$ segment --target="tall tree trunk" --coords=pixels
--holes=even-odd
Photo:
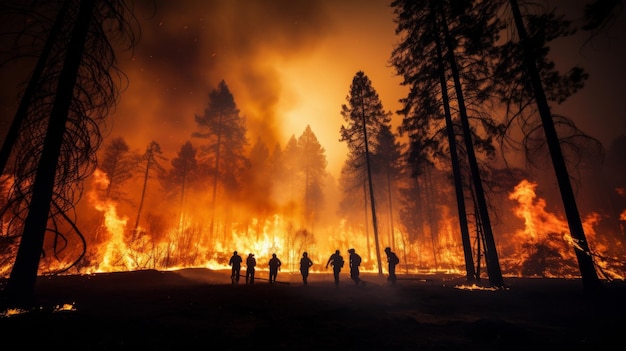
[[[427,206],[427,215],[429,230],[430,241],[433,254],[433,267],[439,268],[439,250],[438,240],[439,226],[438,222],[435,217],[435,212],[432,205]],[[425,200],[427,204],[431,204],[435,203],[435,197],[433,193],[432,170],[430,167],[425,173],[424,192]],[[418,192],[420,191],[419,183],[416,179],[416,181]]]
[[[380,252],[377,220],[375,202],[375,198],[373,186],[373,181],[372,177],[370,156],[366,121],[364,107],[363,103],[363,99],[361,99],[361,114],[363,129],[366,162],[367,178],[369,190],[370,200],[370,205],[372,213],[372,223],[374,234],[375,247],[377,262],[379,276],[383,274],[382,269],[382,262]]]
[[[81,61],[90,24],[92,20],[95,0],[81,1],[77,18],[71,36],[59,81],[41,156],[34,181],[31,203],[24,225],[23,233],[14,264],[6,288],[8,305],[18,307],[30,307],[34,302],[34,294],[40,259],[43,247],[54,187],[56,172],[70,107]]]
[[[445,74],[444,61],[439,37],[435,37],[437,57],[439,64],[438,68],[443,102],[446,125],[446,130],[448,138],[456,196],[457,207],[459,219],[466,269],[466,280],[469,282],[475,281],[475,271],[468,225],[462,178],[456,145],[456,140],[453,122],[451,116],[450,106]],[[438,28],[435,15],[432,16],[434,33],[438,33]]]
[[[392,248],[395,248],[395,235],[394,231],[393,212],[393,206],[392,202],[393,200],[391,175],[390,172],[390,167],[388,167],[387,170],[387,181],[388,203],[389,218],[390,234],[390,243]]]
[[[133,230],[133,239],[134,241],[139,226],[140,218],[142,213],[145,196],[146,194],[147,184],[149,176],[149,172],[153,155],[153,152],[150,145],[147,154],[147,161],[146,168],[144,174],[144,179],[141,196],[136,219],[135,224]]]
[[[183,171],[183,175],[181,185],[181,191],[179,203],[179,233],[181,234],[183,233],[184,223],[184,206],[186,182],[186,166],[182,166],[184,167]]]
[[[223,125],[223,115],[224,114],[220,113],[219,120],[219,131],[217,137],[216,145],[215,168],[215,175],[213,181],[212,199],[211,206],[211,215],[210,226],[209,230],[212,237],[214,232],[216,205],[217,191],[219,175],[219,172],[221,141]],[[224,241],[223,244],[227,244]]]
[[[598,277],[588,245],[571,185],[568,172],[561,149],[559,139],[552,118],[550,108],[543,87],[538,69],[535,62],[519,8],[517,0],[511,0],[510,3],[519,37],[524,49],[524,59],[527,67],[545,134],[553,165],[556,175],[568,223],[574,243],[574,248],[582,278],[583,285],[586,292],[595,294],[603,288]]]
[[[63,23],[68,20],[66,18],[69,7],[69,1],[65,1],[62,6],[51,29],[45,45],[41,52],[36,65],[32,73],[13,120],[6,135],[5,139],[0,150],[0,175],[3,174],[10,155],[19,135],[19,131],[23,122],[26,117],[27,111],[30,104],[35,93],[53,47],[57,39]]]
[[[454,82],[457,99],[460,118],[462,124],[463,136],[466,148],[471,174],[471,178],[476,194],[479,213],[483,224],[484,233],[486,244],[486,258],[489,281],[492,286],[503,287],[504,283],[498,257],[489,216],[486,200],[479,169],[474,151],[473,142],[461,85],[459,72],[454,54],[454,46],[448,28],[445,12],[440,2],[440,10],[442,18],[442,27],[445,38],[447,50],[447,58],[449,62],[452,75]]]
[[[304,174],[305,178],[304,181],[304,228],[308,230],[309,218],[310,199],[309,188],[309,162],[308,156],[305,151],[305,164],[304,168],[305,170]],[[308,142],[304,145],[308,145]]]
[[[370,238],[369,229],[368,210],[367,206],[368,202],[367,197],[368,192],[367,189],[367,177],[365,177],[363,182],[364,206],[364,227],[366,238],[366,243],[368,251],[368,258],[372,258],[371,251]]]

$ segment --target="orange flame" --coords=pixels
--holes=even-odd
[[[518,205],[514,209],[514,214],[524,221],[524,228],[515,232],[512,244],[517,257],[511,258],[508,268],[516,271],[521,276],[535,275],[554,276],[579,276],[574,248],[578,245],[571,235],[567,221],[555,214],[548,211],[546,199],[538,198],[535,191],[538,185],[527,180],[522,180],[509,195],[509,199],[517,201]],[[603,216],[597,213],[592,213],[583,218],[583,227],[587,241],[595,257],[597,267],[604,270],[611,269],[604,258],[608,257],[610,246],[605,238],[599,241],[595,229]],[[624,274],[612,269],[611,274],[615,277],[623,277]]]

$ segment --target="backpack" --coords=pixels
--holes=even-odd
[[[352,258],[353,264],[353,265],[358,266],[359,266],[361,262],[361,258],[358,254],[354,253],[356,254],[353,254],[353,260]]]
[[[334,263],[333,264],[338,266],[339,267],[343,267],[344,265],[344,261],[342,257],[339,256],[334,259]]]

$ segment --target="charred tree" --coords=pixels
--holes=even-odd
[[[53,33],[55,38],[44,45],[41,56],[46,62],[44,70],[36,84],[36,88],[25,101],[25,119],[28,123],[20,128],[13,169],[14,183],[10,202],[23,204],[13,206],[22,210],[15,215],[20,221],[24,212],[21,240],[6,289],[7,303],[16,307],[27,307],[34,302],[34,288],[41,258],[46,251],[44,245],[47,232],[53,235],[51,243],[55,258],[59,253],[58,243],[67,243],[69,233],[59,233],[59,221],[63,221],[80,240],[84,255],[85,241],[70,215],[75,212],[74,203],[80,199],[82,182],[95,171],[95,154],[102,140],[100,125],[116,102],[119,93],[118,84],[124,82],[124,75],[117,69],[112,37],[121,41],[128,40],[132,49],[135,42],[134,17],[131,10],[121,1],[99,1],[93,0],[77,2],[69,0],[61,3],[34,3],[33,11],[49,11],[51,6],[61,6],[64,10],[56,12],[63,18],[61,31]],[[47,44],[54,46],[48,57]],[[49,35],[48,31],[41,31],[40,36]],[[80,255],[72,265],[81,259]]]
[[[80,65],[90,24],[92,20],[95,0],[81,2],[79,11],[74,25],[60,77],[52,109],[41,156],[35,177],[33,186],[31,203],[24,225],[24,230],[14,265],[9,278],[6,289],[8,304],[14,306],[30,307],[34,300],[34,291],[51,204],[58,162],[65,133],[65,125],[67,120]]]
[[[445,44],[447,48],[447,59],[453,80],[462,128],[463,136],[471,172],[471,178],[475,191],[478,209],[482,225],[486,244],[485,251],[488,272],[490,284],[497,287],[504,287],[504,283],[501,270],[490,219],[482,183],[481,176],[472,141],[472,133],[470,129],[462,85],[459,70],[454,53],[454,45],[453,40],[448,29],[448,23],[444,8],[440,3],[439,8],[441,19],[441,26],[443,31]]]
[[[602,286],[598,277],[579,214],[575,196],[571,185],[569,175],[551,113],[549,104],[544,91],[540,73],[537,67],[533,53],[533,49],[530,43],[522,17],[517,0],[509,0],[519,38],[524,50],[523,59],[527,69],[542,123],[551,157],[571,234],[575,242],[574,248],[579,266],[585,291],[589,293],[594,294],[601,290]]]
[[[477,278],[473,260],[465,200],[461,170],[458,154],[455,127],[452,118],[448,93],[444,61],[442,50],[442,44],[439,36],[434,37],[438,66],[438,75],[440,80],[442,100],[444,111],[446,130],[453,174],[454,183],[457,207],[459,218],[464,255],[466,272],[466,280],[473,283]],[[432,22],[433,33],[438,33],[439,29],[434,10],[430,17]]]
[[[120,198],[120,193],[118,189],[128,180],[131,179],[136,168],[137,155],[131,153],[128,145],[122,137],[119,137],[112,139],[105,149],[103,158],[99,165],[100,169],[106,173],[106,176],[109,182],[106,191],[106,197],[116,200]]]
[[[158,159],[166,159],[162,156],[162,152],[160,146],[156,141],[152,141],[148,146],[142,158],[142,162],[146,164],[144,169],[142,190],[136,218],[133,230],[133,238],[138,234],[139,226],[145,200],[148,182],[150,178],[150,171],[154,169],[163,174],[164,170],[163,167],[159,164]]]

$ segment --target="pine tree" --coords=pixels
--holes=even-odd
[[[285,168],[286,184],[288,191],[288,202],[292,205],[288,206],[293,210],[297,200],[299,179],[300,163],[300,157],[302,153],[300,149],[295,135],[292,135],[288,141],[283,154],[283,163]]]
[[[376,177],[380,185],[378,188],[382,190],[380,198],[386,199],[389,235],[389,246],[395,249],[394,218],[394,206],[397,190],[397,182],[400,178],[402,165],[403,148],[402,144],[396,141],[396,137],[392,132],[390,124],[383,124],[380,131],[376,136],[376,143],[377,147],[373,158]]]
[[[322,211],[324,203],[324,196],[323,191],[327,162],[324,149],[308,124],[304,131],[297,140],[298,144],[298,150],[301,152],[299,168],[299,172],[301,175],[304,187],[304,210],[305,226],[311,230],[316,219],[316,214]]]
[[[184,227],[185,209],[185,202],[186,196],[190,189],[193,189],[200,176],[199,172],[200,168],[196,157],[197,153],[197,149],[193,147],[192,142],[188,141],[183,144],[178,152],[176,157],[171,160],[172,167],[168,172],[164,172],[161,181],[165,190],[173,195],[177,194],[178,199],[179,217],[178,223],[179,233],[182,233]]]
[[[143,211],[143,207],[147,192],[148,182],[151,178],[151,172],[157,172],[156,178],[161,177],[165,170],[158,160],[167,160],[162,155],[163,153],[160,146],[156,141],[150,142],[141,158],[141,162],[143,165],[143,185],[135,222],[133,229],[133,241],[139,233],[138,233],[141,216]]]
[[[195,115],[195,121],[202,131],[194,132],[192,136],[205,139],[209,142],[201,147],[209,163],[210,171],[213,177],[212,189],[210,233],[213,233],[215,220],[218,193],[218,189],[222,189],[227,194],[233,194],[240,190],[240,181],[239,177],[247,162],[244,152],[247,145],[245,119],[240,115],[233,96],[223,79],[209,95],[209,103],[203,115]]]
[[[129,147],[126,142],[122,137],[116,137],[111,140],[105,148],[102,160],[99,164],[99,168],[105,173],[108,180],[108,185],[106,191],[106,196],[114,200],[118,200],[121,194],[120,188],[127,180],[131,179],[136,168],[137,161],[137,157],[131,153]]]
[[[349,150],[353,155],[355,159],[362,159],[366,162],[360,166],[367,182],[367,191],[369,195],[369,203],[371,211],[374,240],[379,275],[382,275],[382,269],[375,197],[374,188],[374,181],[372,175],[372,153],[376,152],[376,137],[380,132],[382,126],[390,122],[390,113],[385,111],[376,91],[372,86],[371,82],[363,71],[358,71],[353,79],[347,99],[348,104],[342,105],[341,114],[347,124],[341,126],[340,133],[341,137],[340,141],[346,141]]]
[[[490,72],[489,59],[491,54],[488,50],[497,37],[500,24],[493,20],[494,5],[489,2],[464,2],[428,1],[416,2],[399,0],[392,3],[396,16],[397,27],[396,32],[405,36],[392,53],[392,61],[398,72],[404,79],[403,83],[411,87],[408,96],[400,101],[405,105],[400,113],[405,116],[401,129],[401,133],[408,133],[411,140],[409,156],[418,164],[414,167],[417,172],[425,159],[449,157],[451,162],[466,264],[467,280],[473,280],[475,276],[468,225],[465,198],[471,193],[476,195],[483,231],[487,239],[490,271],[489,277],[492,284],[499,287],[503,284],[496,251],[492,237],[490,221],[477,158],[474,149],[479,146],[490,152],[489,143],[492,139],[491,135],[500,132],[501,128],[490,117],[480,118],[479,127],[469,125],[469,107],[481,106],[489,96],[488,85],[484,84]],[[470,188],[464,187],[460,155],[460,151],[464,151],[469,167]],[[473,117],[484,115],[484,111],[474,111]],[[444,149],[444,136],[447,136],[448,151]],[[458,118],[453,120],[452,111],[458,111]],[[481,139],[479,132],[487,136]]]

